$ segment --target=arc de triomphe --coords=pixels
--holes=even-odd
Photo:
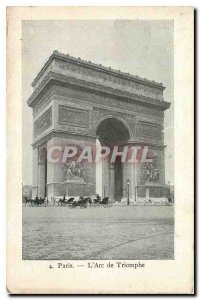
[[[47,150],[54,145],[78,145],[82,147],[86,145],[92,145],[95,150],[97,137],[101,144],[108,144],[148,145],[156,159],[156,167],[159,173],[159,177],[156,182],[144,181],[144,164],[123,164],[118,161],[114,164],[104,161],[102,167],[102,179],[98,182],[100,186],[100,193],[108,195],[112,199],[119,200],[126,196],[126,181],[130,179],[130,200],[135,197],[136,185],[140,194],[146,196],[150,186],[165,186],[164,138],[163,133],[164,111],[170,107],[170,103],[164,101],[163,92],[165,88],[162,84],[108,68],[54,51],[32,83],[33,92],[27,102],[33,110],[34,133],[33,138],[33,196],[60,196],[66,194],[72,196],[83,195],[91,195],[96,193],[96,164],[72,166],[60,163],[54,164],[47,160]],[[70,171],[70,178],[66,175]]]

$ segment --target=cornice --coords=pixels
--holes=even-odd
[[[60,74],[50,71],[48,74],[40,84],[29,98],[27,102],[29,106],[33,107],[35,100],[37,99],[41,92],[43,92],[46,86],[52,82],[54,82],[58,84],[71,86],[74,88],[80,88],[102,94],[106,94],[110,96],[111,97],[120,98],[127,101],[134,102],[148,106],[152,107],[156,107],[159,109],[164,111],[170,107],[170,103],[168,102],[162,101],[139,95],[118,89],[110,87],[105,86],[98,83],[92,83],[86,82],[83,80]]]
[[[84,59],[74,57],[69,55],[70,54],[65,54],[61,53],[56,50],[54,50],[52,55],[49,58],[41,70],[37,75],[32,84],[33,88],[35,86],[37,82],[43,74],[44,72],[50,64],[54,59],[57,59],[70,62],[74,64],[83,66],[89,69],[94,69],[104,73],[110,74],[117,77],[122,78],[133,81],[139,83],[152,86],[153,87],[160,88],[158,89],[164,90],[165,88],[162,83],[155,82],[154,80],[149,80],[145,78],[139,77],[139,76],[113,69],[110,67],[106,67],[100,64],[97,64],[90,61],[82,60]]]
[[[49,140],[54,137],[58,137],[71,138],[69,137],[82,140],[83,138],[84,137],[89,140],[95,140],[96,142],[96,135],[92,135],[79,133],[68,132],[61,130],[56,129],[52,129],[41,137],[39,137],[36,139],[34,139],[33,143],[30,145],[34,148],[35,148],[41,145]]]
[[[137,140],[139,141],[134,140],[134,141],[129,140],[128,143],[129,144],[143,146],[150,146],[155,148],[159,148],[163,149],[167,147],[166,145],[162,144],[157,144],[153,142],[147,142],[141,141]]]
[[[96,135],[91,135],[78,133],[67,132],[67,136],[66,137],[66,132],[62,130],[53,129],[41,137],[37,139],[34,139],[34,142],[32,143],[32,147],[35,148],[42,145],[52,138],[54,137],[75,138],[81,139],[84,137],[89,140],[93,140],[96,141]],[[130,145],[150,146],[156,148],[162,149],[166,148],[166,145],[162,144],[158,144],[154,142],[147,142],[136,140],[132,140],[130,139],[127,143],[128,145],[132,144]]]

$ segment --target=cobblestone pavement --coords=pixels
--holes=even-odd
[[[66,207],[23,207],[23,247],[22,251],[23,259],[31,260],[56,259],[68,260],[73,259],[141,259],[173,259],[174,237],[174,208],[167,206],[113,206],[110,208],[105,208],[101,207],[81,209],[80,208],[70,209]]]

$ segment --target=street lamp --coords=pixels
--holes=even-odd
[[[129,189],[130,181],[128,178],[126,182],[127,184],[127,205],[131,204],[130,203],[129,198]]]
[[[105,198],[106,192],[106,187],[104,185],[104,192],[103,193]]]

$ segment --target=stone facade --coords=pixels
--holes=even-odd
[[[40,196],[65,195],[78,195],[82,194],[90,195],[96,192],[95,164],[85,166],[83,180],[66,181],[64,175],[64,166],[60,164],[51,164],[45,157],[41,157],[41,149],[47,149],[53,145],[77,144],[82,147],[89,144],[95,149],[96,145],[97,131],[101,123],[108,119],[117,120],[127,129],[129,139],[125,142],[131,145],[148,145],[157,158],[160,172],[159,183],[165,185],[164,154],[164,139],[163,132],[164,111],[171,105],[163,100],[163,94],[164,88],[162,84],[118,71],[88,62],[54,51],[42,69],[33,82],[33,93],[28,100],[28,104],[33,110],[34,133],[33,138],[33,198],[36,194]],[[105,161],[103,167],[102,194],[104,189],[110,195],[113,188],[113,180],[118,180],[115,175],[111,175],[116,167],[121,174],[122,197],[126,197],[126,180],[130,178],[130,197],[134,199],[135,185],[145,185],[143,172],[144,166],[140,164],[129,165],[124,164],[121,171],[118,167],[110,166]],[[111,193],[115,196],[115,190]]]

